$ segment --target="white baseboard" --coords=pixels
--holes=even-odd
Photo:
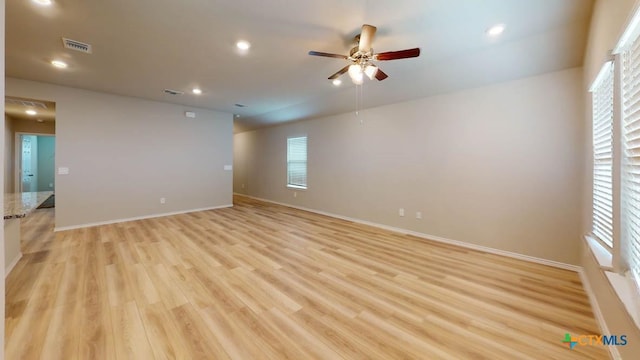
[[[192,209],[165,213],[157,214],[135,217],[119,219],[110,220],[106,221],[82,224],[62,227],[55,227],[54,232],[64,231],[97,226],[113,224],[118,223],[148,219],[169,216],[178,215],[188,213],[211,210],[233,207],[233,204],[227,204],[218,206],[203,208]]]
[[[349,217],[308,208],[293,205],[238,193],[233,193],[236,195],[288,207],[310,212],[322,215],[375,227],[395,232],[414,236],[425,239],[457,246],[479,251],[508,257],[549,266],[577,272],[581,271],[582,267],[574,265],[555,261],[526,255],[494,248],[473,244],[464,241],[454,240],[400,228]]]
[[[20,252],[18,252],[18,253],[14,259],[6,266],[5,271],[5,278],[7,277],[17,264],[22,257],[24,255]]]

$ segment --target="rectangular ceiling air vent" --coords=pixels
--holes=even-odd
[[[63,44],[65,48],[85,53],[90,54],[92,53],[92,45],[88,44],[78,41],[66,38],[62,38]]]
[[[176,90],[168,89],[164,89],[164,93],[166,94],[173,95],[183,95],[184,93],[184,92]]]
[[[47,109],[47,105],[41,102],[24,100],[8,97],[5,98],[5,103],[15,105],[27,107],[32,108],[38,108]]]

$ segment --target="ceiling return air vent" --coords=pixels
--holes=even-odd
[[[62,38],[63,44],[65,48],[85,53],[90,54],[92,53],[92,46],[89,44],[74,40],[66,38]]]
[[[176,90],[168,89],[164,89],[164,93],[170,95],[183,95],[184,93],[184,92]]]

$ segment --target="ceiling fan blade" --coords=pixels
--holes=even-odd
[[[359,51],[366,53],[370,51],[372,47],[372,42],[375,35],[377,29],[375,26],[364,24],[361,31],[359,43]]]
[[[414,49],[409,49],[397,51],[394,51],[379,53],[374,56],[375,60],[383,61],[417,57],[420,55],[420,48],[412,48]]]
[[[334,74],[327,79],[332,80],[336,79],[348,71],[350,65],[348,65],[346,66]]]
[[[342,55],[329,53],[314,51],[309,51],[308,55],[317,56],[327,57],[343,59],[347,59],[349,58],[345,55]]]
[[[388,76],[387,74],[383,72],[379,67],[375,75],[375,78],[379,81],[381,81],[387,78]]]

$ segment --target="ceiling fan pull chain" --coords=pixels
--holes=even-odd
[[[362,99],[362,94],[360,90],[360,87],[363,85],[356,85],[356,116],[360,116],[360,110]]]
[[[356,85],[355,88],[355,108],[356,106],[355,112],[357,118],[359,115],[359,98],[358,85]]]
[[[364,97],[364,83],[359,85],[360,89],[360,109],[364,108],[363,107]],[[363,117],[360,117],[360,124],[363,124]]]
[[[363,84],[358,84],[355,86],[356,104],[356,108],[355,112],[356,116],[360,119],[360,124],[363,124],[363,120],[364,120],[360,115],[360,110],[362,109],[364,96],[363,95]]]

